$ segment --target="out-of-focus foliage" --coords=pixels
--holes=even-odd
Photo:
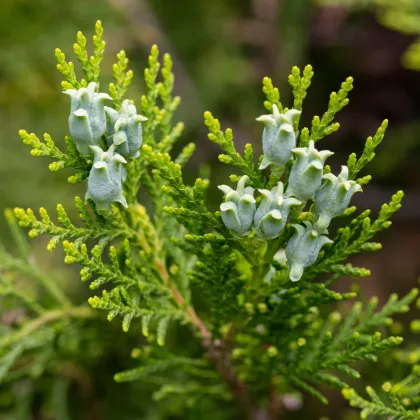
[[[336,5],[358,10],[368,10],[374,13],[379,23],[391,29],[407,35],[417,36],[416,40],[412,43],[404,53],[402,57],[402,63],[408,68],[415,70],[420,70],[420,3],[416,0],[315,0],[318,4],[326,6]]]

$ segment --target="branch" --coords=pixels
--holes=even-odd
[[[236,373],[231,363],[229,351],[224,347],[224,343],[219,340],[212,341],[211,337],[203,338],[202,344],[206,348],[210,360],[216,368],[216,370],[227,385],[233,396],[243,404],[249,414],[255,410],[251,403],[251,397],[248,389],[245,383],[242,382],[237,378]]]
[[[236,398],[246,407],[252,412],[251,398],[246,385],[237,378],[236,373],[231,363],[229,351],[224,347],[224,343],[219,340],[213,340],[210,332],[206,327],[202,320],[198,316],[193,307],[185,305],[185,300],[173,282],[171,288],[173,298],[180,308],[184,310],[186,315],[194,326],[199,332],[202,339],[202,345],[207,351],[210,360],[223,380],[227,385],[232,395]],[[170,277],[163,260],[156,260],[156,266],[164,284],[168,285],[170,281]]]

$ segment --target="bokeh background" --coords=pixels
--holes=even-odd
[[[355,77],[355,88],[350,95],[350,103],[337,117],[342,129],[322,141],[322,146],[336,152],[330,163],[336,173],[352,151],[360,154],[366,137],[373,134],[384,118],[391,120],[384,143],[379,147],[375,161],[367,168],[374,178],[354,200],[359,209],[372,208],[374,214],[398,188],[406,192],[405,204],[395,217],[393,227],[380,238],[384,246],[382,252],[357,256],[357,263],[372,269],[372,276],[361,281],[361,286],[367,295],[376,294],[383,301],[392,292],[404,293],[416,284],[420,271],[420,76],[416,51],[416,41],[420,31],[420,7],[416,1],[393,2],[366,0],[317,2],[313,0],[103,0],[1,0],[0,29],[0,208],[19,206],[37,208],[44,206],[51,212],[58,202],[71,209],[74,195],[83,193],[83,187],[66,183],[67,173],[49,173],[47,160],[32,157],[17,135],[20,127],[40,135],[47,130],[59,144],[67,133],[68,98],[61,94],[59,73],[55,69],[54,48],[59,47],[70,57],[77,30],[90,37],[96,20],[102,20],[108,47],[103,66],[103,83],[107,84],[111,77],[111,66],[116,53],[124,47],[136,76],[129,95],[138,102],[143,90],[142,73],[151,44],[158,43],[161,51],[171,53],[175,62],[176,91],[182,98],[182,108],[176,116],[187,124],[181,145],[194,140],[198,145],[195,157],[188,167],[188,177],[195,178],[206,162],[211,167],[213,188],[208,199],[215,208],[221,197],[215,186],[225,181],[230,169],[217,161],[218,150],[207,138],[202,113],[208,109],[221,120],[223,127],[232,127],[239,150],[248,142],[260,151],[262,126],[254,119],[264,112],[261,78],[269,75],[280,89],[283,103],[291,106],[291,93],[287,84],[287,75],[293,65],[313,64],[315,74],[304,108],[302,123],[308,125],[314,114],[321,115],[326,109],[330,92],[339,88],[341,82],[349,75]],[[45,242],[41,239],[34,242],[35,254],[41,265],[51,272],[71,295],[80,296],[81,285],[76,272],[63,266],[60,251],[50,254],[45,251]],[[12,248],[5,223],[0,222],[0,237]],[[348,279],[341,284],[348,288]]]

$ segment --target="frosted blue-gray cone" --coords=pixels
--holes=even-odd
[[[262,194],[262,200],[255,213],[254,218],[254,228],[257,236],[261,239],[267,240],[277,238],[285,226],[292,206],[296,206],[301,204],[301,202],[294,198],[283,198],[283,183],[279,182],[271,191],[264,189],[257,190]]]
[[[294,224],[292,226],[296,231],[293,236],[289,239],[285,251],[290,272],[289,277],[291,281],[297,281],[301,279],[304,269],[312,265],[317,259],[320,251],[323,246],[328,243],[334,242],[314,229],[313,223],[307,222],[304,222],[305,226]]]
[[[241,177],[235,190],[226,185],[221,185],[217,187],[225,193],[225,202],[221,204],[220,208],[223,222],[228,229],[233,231],[235,235],[241,237],[250,233],[256,208],[256,202],[253,196],[254,190],[252,187],[244,187],[249,178],[246,175]]]
[[[96,93],[97,85],[95,82],[90,82],[87,88],[71,89],[62,92],[71,97],[71,109],[69,119],[69,131],[78,151],[83,157],[90,157],[93,153],[90,146],[98,145],[101,138],[105,133],[107,124],[104,106],[104,101],[113,99],[108,94],[104,93]]]
[[[292,156],[291,150],[296,147],[296,135],[293,127],[293,123],[296,116],[300,115],[301,111],[293,109],[289,110],[284,114],[280,113],[277,106],[273,104],[273,114],[263,115],[257,118],[257,121],[262,121],[265,125],[262,137],[263,155],[263,159],[259,169],[263,169],[272,164],[283,169]]]
[[[362,191],[361,186],[352,180],[348,180],[349,172],[347,166],[343,166],[338,177],[330,173],[323,176],[324,182],[321,187],[317,190],[315,197],[315,202],[313,211],[316,216],[315,228],[320,231],[322,231],[328,227],[332,219],[342,214],[348,206],[353,195],[357,192]]]
[[[125,100],[122,105],[120,113],[109,107],[105,107],[105,110],[109,117],[109,125],[107,142],[109,146],[114,143],[118,146],[116,151],[124,157],[128,159],[137,158],[140,154],[139,148],[140,149],[142,142],[142,122],[147,121],[147,118],[138,114],[135,105],[131,104],[129,100]]]
[[[94,156],[94,161],[88,179],[88,186],[85,198],[94,200],[97,212],[102,215],[106,215],[109,213],[111,204],[117,202],[121,203],[124,207],[128,207],[126,200],[123,194],[122,183],[122,164],[127,162],[122,156],[114,152],[116,146],[112,145],[107,151],[103,151],[99,146],[91,146]]]
[[[318,151],[314,146],[314,142],[311,140],[308,147],[292,149],[292,151],[296,157],[296,161],[294,163],[289,176],[287,190],[285,196],[294,196],[302,202],[314,197],[315,193],[321,185],[324,165],[326,159],[334,153],[328,150],[322,151]]]
[[[113,143],[113,136],[115,132],[114,126],[119,116],[120,115],[118,111],[111,107],[105,106],[104,108],[105,112],[108,117],[108,121],[107,126],[108,127],[106,137],[107,135],[107,143],[108,147],[112,145]]]

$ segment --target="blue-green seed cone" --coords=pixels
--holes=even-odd
[[[257,236],[261,239],[268,240],[276,238],[283,230],[285,226],[292,206],[296,206],[301,204],[301,202],[294,198],[283,198],[283,183],[279,182],[271,191],[263,189],[259,190],[262,196],[261,202],[254,216],[254,226]]]
[[[256,230],[257,236],[263,239],[268,240],[278,237],[281,232],[284,228],[285,222],[281,214],[278,210],[272,210],[263,217],[260,221]]]
[[[243,176],[238,182],[236,190],[226,185],[222,185],[218,187],[225,195],[225,202],[221,204],[220,208],[223,222],[228,229],[234,232],[235,236],[244,236],[250,233],[255,212],[256,206],[254,196],[253,198],[254,189],[250,187],[244,187],[249,178],[247,176]]]
[[[313,197],[318,189],[321,185],[324,164],[326,159],[334,153],[327,151],[319,151],[315,149],[313,141],[310,141],[309,146],[304,148],[298,148],[292,150],[297,159],[294,163],[289,176],[286,196],[293,196],[303,202]]]
[[[302,276],[305,268],[304,264],[300,263],[293,263],[291,266],[289,277],[291,281],[295,282],[301,279]]]
[[[93,155],[90,146],[98,145],[101,138],[106,131],[106,117],[104,103],[105,100],[110,100],[111,98],[108,94],[96,92],[97,84],[92,81],[87,88],[73,89],[67,90],[63,92],[71,97],[71,107],[69,119],[69,130],[76,147],[82,156],[87,157]]]
[[[348,180],[348,170],[347,166],[342,166],[342,169],[338,177],[330,173],[324,176],[324,182],[317,192],[315,198],[314,211],[316,218],[315,228],[320,231],[326,229],[329,225],[332,219],[342,214],[348,206],[353,195],[357,192],[362,191],[362,189],[354,180]]]
[[[109,145],[113,143],[118,145],[116,151],[127,159],[134,159],[140,155],[140,148],[142,144],[142,122],[147,121],[147,118],[137,114],[136,108],[129,100],[125,100],[122,105],[120,114],[111,108],[107,108],[106,111],[108,115],[109,122],[108,137],[107,141]]]
[[[122,164],[127,163],[121,155],[114,153],[115,146],[112,146],[106,153],[98,146],[90,146],[94,155],[94,162],[88,177],[88,186],[86,195],[86,199],[92,199],[95,203],[98,213],[105,216],[109,213],[111,203],[118,202],[127,208],[127,203],[122,191]]]
[[[74,112],[70,115],[69,120],[70,133],[73,141],[74,141],[79,152],[83,156],[87,156],[91,155],[91,151],[90,146],[96,145],[93,137],[91,128],[89,124],[88,113],[83,109],[79,109]]]
[[[296,146],[296,135],[293,128],[293,122],[296,116],[300,114],[300,111],[292,109],[283,114],[280,113],[276,105],[273,105],[273,114],[264,115],[256,119],[258,121],[263,122],[265,125],[262,138],[263,148],[263,159],[260,165],[259,169],[265,169],[268,165],[273,165],[279,168],[284,168],[292,156],[291,150]]]
[[[292,281],[296,281],[300,279],[303,274],[303,269],[312,265],[317,260],[319,252],[325,244],[334,242],[327,237],[315,230],[313,224],[309,222],[304,222],[305,228],[301,225],[292,225],[296,231],[294,235],[290,238],[286,247],[286,255],[290,271],[289,276]]]
[[[223,222],[227,228],[236,232],[240,232],[242,230],[237,207],[235,203],[231,202],[222,203],[220,207]]]

